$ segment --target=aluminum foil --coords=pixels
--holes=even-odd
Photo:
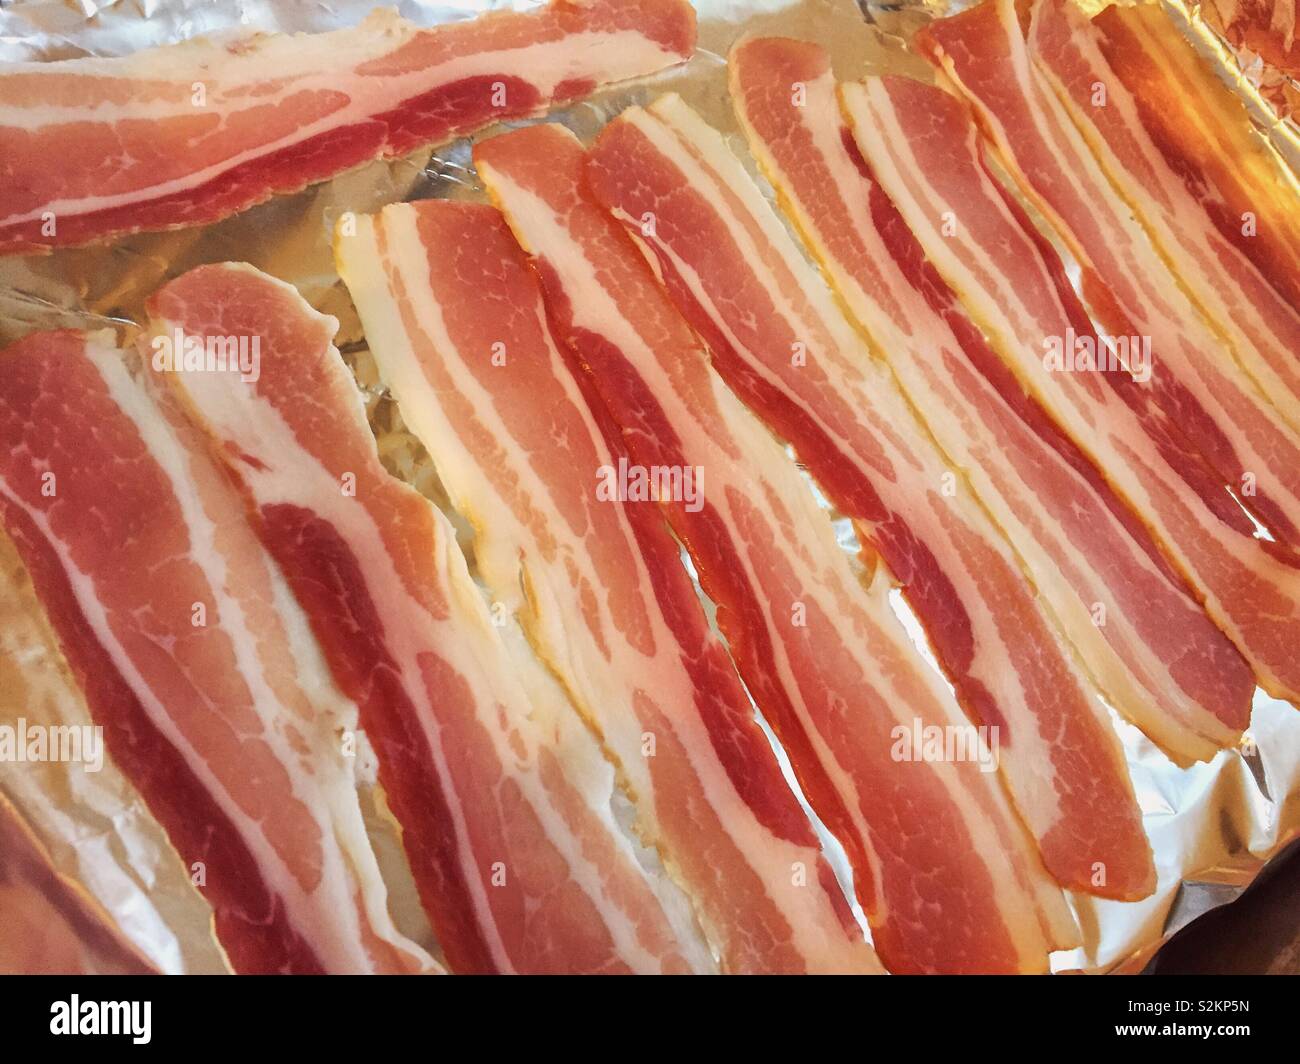
[[[386,465],[442,505],[446,502],[431,461],[406,429],[378,379],[354,310],[334,270],[328,238],[341,211],[371,211],[396,200],[431,197],[482,198],[467,139],[392,161],[369,165],[208,227],[123,238],[102,246],[0,261],[0,345],[41,327],[114,328],[128,341],[144,319],[143,302],[160,284],[202,263],[241,259],[295,284],[312,303],[341,321],[338,343],[358,377]],[[1300,712],[1257,691],[1251,727],[1241,747],[1186,769],[1175,766],[1137,730],[1114,716],[1154,850],[1159,880],[1154,896],[1133,904],[1070,896],[1085,937],[1082,948],[1052,956],[1055,971],[1127,972],[1140,970],[1168,937],[1207,910],[1233,900],[1300,830]],[[208,907],[189,883],[178,858],[130,785],[110,764],[94,775],[75,765],[0,763],[0,787],[42,840],[57,870],[114,920],[156,968],[168,972],[224,972],[225,960],[212,937]],[[588,140],[621,109],[675,90],[721,130],[756,175],[726,96],[725,57],[732,42],[747,31],[776,33],[818,41],[830,49],[840,78],[887,72],[932,79],[928,65],[907,51],[904,42],[924,22],[964,6],[967,0],[859,0],[697,0],[701,38],[695,59],[679,69],[611,90],[548,116]],[[13,0],[0,8],[0,62],[123,54],[192,37],[264,31],[317,32],[355,24],[375,5],[352,0]],[[57,650],[11,545],[0,536],[0,723],[89,723],[89,714]],[[402,929],[424,942],[430,939],[380,795],[367,786],[362,797]],[[1243,94],[1283,154],[1297,160],[1295,128],[1270,116],[1247,75],[1184,8],[1166,4],[1226,80]],[[401,0],[400,14],[429,26],[499,8],[537,6],[528,0]],[[842,547],[857,550],[850,524],[837,518]]]

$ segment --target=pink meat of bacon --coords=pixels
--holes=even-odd
[[[340,270],[360,313],[371,350],[408,426],[428,449],[455,507],[474,525],[477,570],[496,602],[519,615],[539,654],[556,670],[610,750],[638,803],[638,835],[655,844],[692,898],[727,972],[852,972],[878,967],[782,771],[720,642],[710,635],[698,599],[653,500],[627,501],[616,491],[597,495],[603,476],[614,480],[628,459],[615,434],[591,414],[549,331],[536,277],[496,208],[437,200],[391,206],[335,241]]]
[[[740,43],[729,56],[732,98],[753,150],[849,310],[872,338],[948,455],[966,470],[1111,703],[1177,757],[1204,759],[1238,739],[1249,718],[1254,682],[1250,669],[1169,567],[1146,528],[1112,491],[1101,474],[1019,384],[964,313],[867,167],[840,115],[828,53],[817,45],[781,38],[755,38]]]
[[[1255,537],[1253,524],[1146,393],[1127,373],[1045,362],[1050,340],[1091,336],[1092,327],[1056,253],[983,165],[977,131],[960,101],[940,89],[901,77],[841,85],[841,95],[860,150],[940,274],[961,296],[1020,381],[1098,466],[1144,521],[1201,598],[1208,614],[1238,647],[1264,688],[1278,697],[1295,699],[1300,691],[1300,562],[1287,547]]]
[[[1101,35],[1071,0],[1040,0],[1035,4],[1027,43],[1037,76],[1048,81],[1093,149],[1101,165],[1194,298],[1228,342],[1259,389],[1294,428],[1300,423],[1300,313],[1274,288],[1245,253],[1217,229],[1212,214],[1220,208],[1212,189],[1191,179],[1177,157],[1168,157],[1161,151],[1160,130],[1147,127],[1142,108],[1111,67],[1100,47]],[[1105,106],[1097,106],[1098,85],[1105,85]],[[1238,218],[1235,228],[1239,235],[1243,224]]]
[[[473,20],[423,30],[382,9],[354,28],[316,35],[257,36],[234,41],[193,41],[125,57],[8,65],[0,74],[0,253],[80,244],[117,233],[205,224],[374,159],[399,156],[423,145],[445,142],[501,120],[526,116],[583,96],[608,83],[649,74],[689,58],[695,41],[694,11],[686,0],[557,0],[533,12],[494,12]]]
[[[552,681],[538,662],[512,653],[471,577],[449,522],[422,496],[384,471],[353,380],[331,342],[337,322],[313,311],[293,288],[246,266],[226,265],[197,268],[164,288],[148,304],[158,336],[178,330],[195,341],[227,337],[259,338],[260,366],[254,382],[229,373],[165,372],[212,440],[244,493],[260,533],[303,604],[339,684],[357,700],[426,910],[450,965],[457,972],[594,973],[685,971],[697,968],[630,842],[620,833],[611,805],[614,772],[571,707],[551,697]]]
[[[664,96],[649,109],[631,108],[601,132],[587,174],[594,193],[654,256],[673,300],[706,340],[721,375],[781,438],[788,439],[831,500],[854,523],[902,587],[970,718],[1000,730],[1000,768],[1052,874],[1069,888],[1119,898],[1143,897],[1154,888],[1154,869],[1119,744],[1104,706],[1084,680],[1005,541],[957,469],[940,453],[885,367],[874,359],[724,141],[676,96]]]
[[[1083,295],[1105,332],[1149,352],[1145,390],[1204,455],[1207,462],[1277,540],[1300,552],[1300,433],[1266,397],[1234,356],[1229,339],[1216,333],[1180,287],[1128,207],[1101,170],[1059,100],[1033,71],[1013,0],[987,0],[962,14],[931,23],[918,35],[919,47],[957,84],[976,109],[982,128],[1026,195],[1036,203],[1073,252],[1081,267]],[[1233,330],[1246,340],[1245,323]]]
[[[708,479],[700,507],[678,497],[659,500],[675,534],[686,545],[747,685],[782,741],[806,796],[851,857],[856,891],[873,929],[873,939],[892,971],[1043,971],[1048,949],[1065,947],[1077,933],[995,776],[969,761],[925,762],[896,759],[898,733],[929,726],[968,728],[951,694],[914,650],[890,609],[883,579],[864,587],[802,477],[774,439],[718,378],[698,340],[658,284],[638,249],[584,186],[585,153],[574,136],[557,126],[538,126],[485,141],[475,150],[479,172],[538,266],[554,326],[577,354],[568,363],[596,417],[615,420],[632,460],[644,467],[704,469]]]
[[[1221,236],[1250,258],[1294,308],[1300,308],[1300,184],[1294,172],[1281,163],[1256,130],[1240,95],[1224,84],[1157,5],[1141,4],[1130,7],[1107,6],[1093,19],[1096,39],[1112,74],[1131,92],[1144,124],[1162,152],[1212,216]]]
[[[185,422],[169,399],[133,379],[120,352],[102,337],[66,331],[34,334],[0,352],[0,511],[114,760],[143,795],[214,910],[217,935],[236,972],[403,972],[428,967],[431,961],[394,929],[339,734],[355,726],[356,708],[339,694],[293,597],[242,515],[239,498],[208,454],[206,441]]]

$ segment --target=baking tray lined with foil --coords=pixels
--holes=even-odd
[[[356,375],[386,465],[453,515],[429,457],[402,423],[369,355],[356,313],[334,267],[330,237],[341,214],[373,211],[391,202],[425,198],[486,199],[471,163],[472,138],[367,166],[206,227],[123,237],[102,245],[0,261],[0,344],[46,328],[111,328],[128,340],[144,322],[143,302],[158,286],[202,263],[242,260],[295,285],[312,304],[341,322],[337,343]],[[1294,708],[1256,691],[1251,728],[1241,747],[1185,769],[1176,766],[1136,729],[1113,714],[1155,856],[1160,881],[1153,896],[1133,904],[1070,896],[1085,938],[1082,949],[1053,956],[1053,970],[1138,971],[1163,941],[1202,912],[1235,898],[1300,829],[1300,720]],[[206,909],[148,811],[111,766],[92,780],[72,766],[0,764],[0,789],[44,842],[60,872],[101,905],[156,967],[165,971],[220,971],[224,965],[209,933]],[[829,48],[839,79],[893,72],[932,81],[931,68],[905,46],[915,28],[964,4],[877,4],[839,0],[700,0],[700,41],[694,58],[680,69],[610,89],[537,120],[563,123],[587,142],[622,109],[675,91],[717,129],[770,195],[745,146],[727,97],[725,58],[732,43],[746,33],[778,34],[815,41]],[[356,24],[372,4],[263,2],[211,4],[183,0],[80,5],[34,0],[0,10],[0,61],[124,54],[193,37],[263,31],[317,32]],[[0,717],[71,723],[90,719],[58,657],[9,543],[0,552],[6,587],[0,599]],[[370,766],[364,776],[368,825],[381,850],[399,925],[419,940],[429,936]],[[406,3],[396,9],[416,24],[432,25],[502,7],[531,8],[529,2]],[[1203,35],[1198,43],[1261,115],[1268,115],[1226,53]],[[834,515],[843,548],[858,550],[851,523]],[[1284,123],[1271,129],[1284,156],[1294,143]],[[461,525],[468,554],[471,532]]]

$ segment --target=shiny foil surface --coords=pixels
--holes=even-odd
[[[240,259],[296,285],[309,301],[341,322],[337,343],[356,373],[386,465],[438,503],[447,504],[430,460],[404,426],[378,378],[348,294],[335,273],[329,242],[335,220],[343,211],[368,212],[400,199],[485,197],[471,165],[470,141],[463,140],[391,161],[370,164],[294,195],[284,196],[208,227],[124,237],[98,246],[0,260],[0,346],[40,328],[111,328],[128,341],[144,319],[143,302],[158,286],[200,264]],[[1085,946],[1052,956],[1054,971],[1126,972],[1140,970],[1168,937],[1204,911],[1232,900],[1300,831],[1300,711],[1257,690],[1251,727],[1240,748],[1180,769],[1133,727],[1115,718],[1155,856],[1160,883],[1151,898],[1132,904],[1072,895]],[[107,760],[101,772],[88,773],[80,765],[0,763],[0,790],[39,839],[59,873],[115,923],[151,965],[163,972],[222,972],[227,965],[211,933],[211,915],[174,851],[129,782]],[[696,0],[701,33],[696,57],[681,68],[608,90],[541,119],[562,122],[587,141],[618,111],[672,89],[726,134],[733,149],[755,173],[726,94],[725,56],[742,33],[778,34],[818,41],[830,49],[840,79],[889,72],[932,80],[930,68],[903,43],[918,26],[965,4],[906,0]],[[317,32],[357,24],[375,4],[346,0],[13,0],[0,8],[0,62],[124,54],[201,35],[239,35],[254,31]],[[0,533],[0,723],[86,724],[90,714],[65,667],[12,545]],[[399,927],[424,943],[431,939],[370,764],[360,766],[358,784]],[[1294,165],[1300,158],[1295,126],[1271,113],[1255,88],[1258,72],[1244,71],[1191,11],[1166,3],[1167,9],[1245,99],[1280,153]],[[398,13],[419,25],[433,25],[497,8],[537,6],[527,0],[400,1]],[[848,521],[838,521],[841,545],[857,550]]]

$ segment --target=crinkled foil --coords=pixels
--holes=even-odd
[[[342,322],[338,344],[353,365],[387,466],[438,502],[445,502],[430,459],[405,429],[377,377],[350,301],[334,270],[328,238],[341,211],[370,211],[402,198],[482,197],[466,140],[392,161],[372,164],[205,228],[122,238],[100,247],[59,251],[51,255],[0,259],[0,345],[41,327],[115,328],[128,339],[143,319],[143,301],[157,286],[201,263],[241,259],[295,284],[312,303]],[[1197,916],[1238,896],[1269,860],[1300,833],[1300,712],[1257,691],[1251,728],[1241,747],[1186,769],[1177,767],[1135,729],[1115,718],[1155,854],[1160,882],[1153,897],[1135,904],[1071,896],[1086,942],[1079,950],[1053,955],[1053,970],[1139,971],[1167,938]],[[226,964],[210,933],[210,914],[148,810],[110,763],[93,775],[74,765],[0,763],[0,787],[42,840],[57,870],[105,911],[157,969],[169,972],[222,972]],[[929,66],[906,51],[903,41],[925,21],[966,4],[927,0],[878,4],[865,0],[697,0],[701,33],[696,58],[680,69],[612,90],[550,115],[588,140],[617,112],[671,88],[727,134],[738,154],[749,159],[726,94],[725,55],[742,32],[770,32],[817,40],[831,49],[840,78],[892,71],[930,79]],[[0,9],[0,62],[121,54],[190,37],[264,31],[323,31],[357,23],[373,5],[352,0],[107,0],[15,0]],[[11,544],[0,537],[0,722],[86,723],[90,717],[52,641]],[[1247,74],[1234,65],[1229,53],[1181,8],[1170,7],[1202,50],[1246,98],[1282,153],[1296,161],[1294,127],[1269,117]],[[422,938],[420,911],[382,810],[382,796],[363,794],[402,928]],[[465,17],[493,8],[536,6],[524,0],[401,1],[400,14],[424,26]],[[841,543],[853,550],[852,529],[840,521]]]

